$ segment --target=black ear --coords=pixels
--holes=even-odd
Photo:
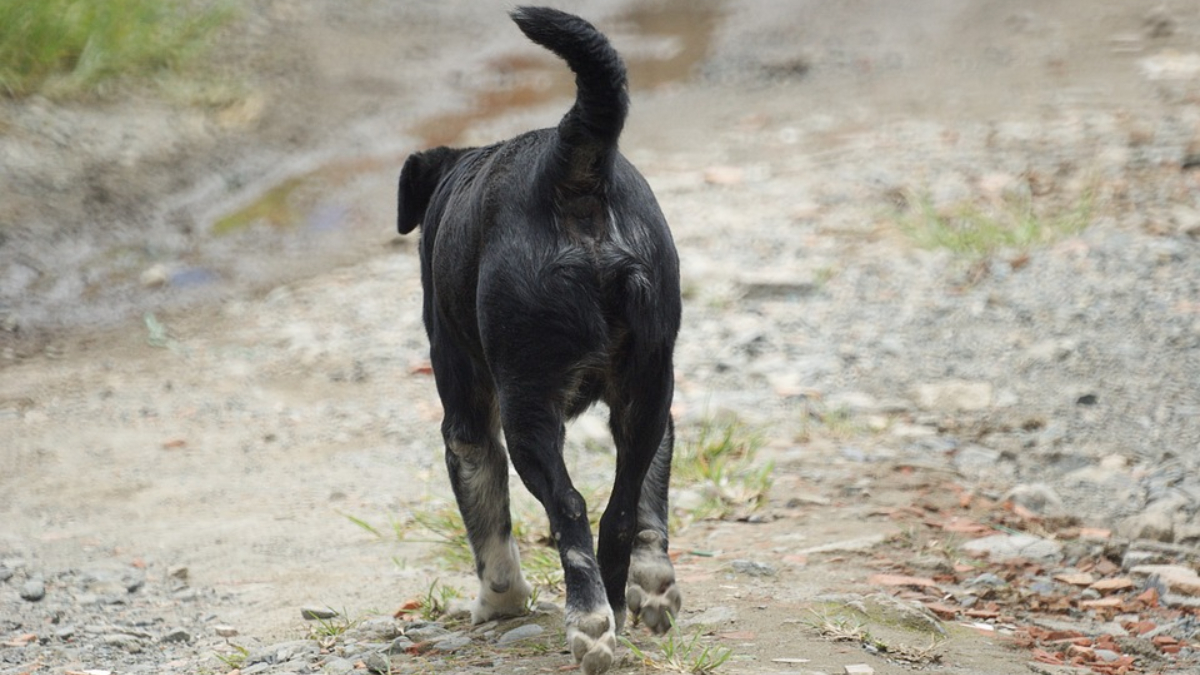
[[[429,150],[413,154],[406,161],[399,176],[398,197],[398,230],[400,234],[407,234],[423,222],[431,197],[442,179],[464,150],[439,147]]]

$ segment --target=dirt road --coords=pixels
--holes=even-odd
[[[680,478],[675,493],[685,633],[732,651],[720,672],[840,672],[859,663],[885,674],[919,667],[958,673],[1052,672],[1079,655],[1052,640],[1086,640],[1095,672],[1186,672],[1195,665],[1195,599],[1135,563],[1195,564],[1200,531],[1200,172],[1200,10],[1179,2],[1151,11],[1141,3],[1033,2],[818,3],[568,2],[608,32],[631,65],[634,109],[621,146],[652,183],[672,225],[683,261],[686,310],[678,358],[676,411],[685,447],[714,424],[763,447],[723,483]],[[394,237],[394,178],[405,153],[430,143],[477,144],[555,122],[569,102],[570,82],[557,62],[524,43],[497,3],[347,3],[273,1],[246,11],[220,58],[244,64],[246,87],[210,109],[133,99],[93,106],[5,101],[0,118],[0,317],[0,672],[305,672],[354,668],[415,624],[384,619],[434,584],[471,590],[470,565],[446,558],[421,527],[450,503],[437,430],[440,411],[426,363],[414,240]],[[556,669],[567,662],[554,616],[542,615],[476,632],[439,617],[436,626],[470,639],[464,649],[390,655],[397,673]],[[600,411],[568,433],[577,484],[601,493],[612,471]],[[1037,241],[927,250],[918,241],[954,222],[1021,222]],[[985,563],[968,544],[986,534],[1019,530],[1056,545],[1046,556]],[[299,612],[302,606],[335,607],[352,629],[321,643]],[[1132,585],[1088,594],[1058,577],[1083,573]],[[506,648],[494,642],[513,625],[545,624],[542,635]],[[772,487],[756,509],[753,479],[766,468]],[[529,533],[543,527],[528,495],[521,495]],[[635,632],[634,641],[661,660],[661,646]],[[621,673],[642,668],[627,650]],[[1125,626],[1149,620],[1158,634]],[[1135,601],[1152,588],[1163,602]]]

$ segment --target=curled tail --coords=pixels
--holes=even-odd
[[[604,35],[588,22],[578,17],[554,9],[541,7],[521,7],[512,12],[511,17],[528,38],[564,59],[575,74],[577,94],[575,103],[558,125],[558,159],[566,173],[566,183],[573,191],[588,193],[599,189],[608,175],[629,105],[625,67],[620,57]]]

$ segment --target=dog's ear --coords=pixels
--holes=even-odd
[[[452,167],[464,150],[438,147],[429,150],[413,154],[406,161],[400,173],[398,191],[398,230],[400,234],[407,234],[423,222],[431,198],[441,180]]]

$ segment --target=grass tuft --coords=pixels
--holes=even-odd
[[[957,255],[972,259],[983,259],[1005,250],[1024,251],[1078,234],[1090,224],[1094,209],[1093,196],[1090,191],[1084,193],[1068,208],[1059,210],[1035,209],[1031,199],[1019,198],[1005,199],[985,207],[972,202],[964,202],[948,208],[936,208],[928,195],[919,195],[909,200],[911,210],[899,220],[900,230],[921,248],[945,249]]]
[[[748,430],[739,422],[714,423],[705,421],[697,430],[695,437],[680,445],[674,455],[672,467],[673,481],[680,486],[691,486],[705,496],[705,502],[690,515],[696,518],[723,518],[736,514],[755,510],[765,504],[772,481],[773,463],[757,464],[756,456],[763,443],[762,435]]]
[[[710,675],[732,657],[732,650],[719,646],[699,643],[703,630],[697,630],[690,638],[686,637],[672,619],[671,628],[663,638],[655,640],[660,652],[655,654],[641,648],[626,638],[621,639],[643,666],[650,669],[696,675]]]
[[[106,85],[121,78],[152,78],[163,73],[177,72],[204,54],[212,33],[233,15],[228,3],[199,3],[180,0],[5,0],[0,3],[0,90],[14,98],[39,93],[59,97],[98,92]]]

